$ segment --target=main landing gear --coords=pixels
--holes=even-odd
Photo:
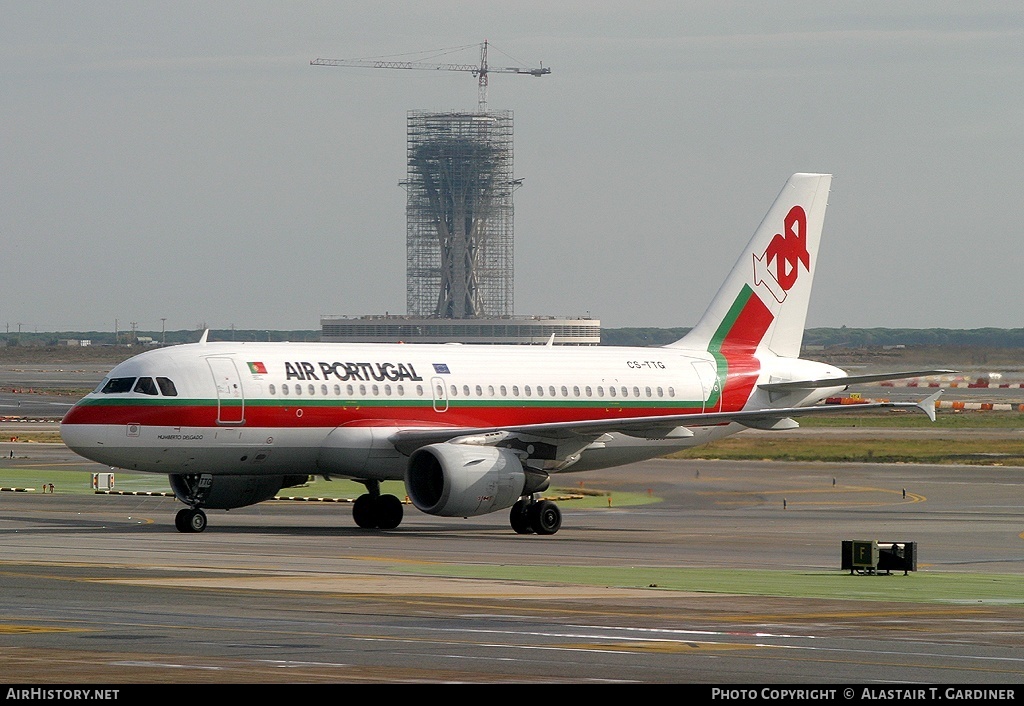
[[[364,481],[368,492],[359,496],[353,506],[353,518],[358,527],[365,529],[393,529],[399,526],[403,518],[404,512],[403,504],[399,498],[391,494],[381,495],[379,481]]]
[[[539,535],[551,535],[557,532],[561,524],[561,511],[554,502],[547,500],[536,500],[531,496],[526,498],[522,498],[513,505],[510,512],[510,523],[514,531],[519,534],[526,534],[535,533]]]

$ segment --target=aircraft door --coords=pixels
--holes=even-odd
[[[704,412],[716,412],[721,411],[721,382],[718,375],[717,366],[712,361],[698,361],[693,363],[702,387],[703,393]]]
[[[224,358],[212,357],[207,359],[215,382],[218,401],[217,423],[227,425],[244,424],[244,396],[239,375],[234,362],[231,358]]]
[[[441,413],[446,412],[448,408],[448,400],[446,388],[444,380],[438,376],[431,378],[431,385],[434,411]]]

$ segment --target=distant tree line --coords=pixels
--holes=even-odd
[[[861,348],[882,347],[949,346],[1003,348],[1024,348],[1024,328],[936,329],[844,328],[812,328],[805,331],[803,346]],[[9,346],[30,346],[53,347],[84,341],[94,346],[130,345],[134,346],[170,345],[198,341],[203,331],[194,329],[170,331],[120,331],[35,332],[8,333],[0,337]],[[647,347],[665,345],[681,339],[691,329],[677,328],[638,327],[634,328],[607,328],[602,330],[602,345]],[[208,338],[212,341],[320,341],[320,330],[211,329]]]
[[[0,335],[0,340],[6,339],[6,346],[17,346],[53,347],[71,345],[85,341],[92,346],[140,346],[171,345],[196,342],[202,337],[203,330],[149,331],[114,331],[23,332]],[[294,341],[319,341],[320,330],[272,330],[210,329],[208,337],[209,341]]]
[[[841,328],[812,328],[805,331],[803,342],[804,346],[864,348],[877,347],[953,346],[1003,348],[1024,348],[1024,328],[1010,329],[987,328],[975,329],[906,329],[884,328]],[[676,341],[688,332],[688,328],[623,328],[602,330],[602,344],[620,346],[653,346],[664,345]]]

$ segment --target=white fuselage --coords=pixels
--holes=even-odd
[[[488,428],[583,420],[694,413],[815,403],[833,390],[816,390],[807,400],[791,394],[777,401],[755,387],[757,382],[841,375],[839,370],[816,362],[770,357],[766,362],[752,356],[740,365],[706,353],[664,348],[589,348],[538,346],[517,347],[451,345],[202,343],[152,350],[116,366],[101,385],[70,410],[60,429],[67,446],[86,457],[114,467],[157,473],[267,474],[306,473],[384,480],[402,478],[406,459],[388,439],[398,429],[442,427]],[[696,428],[688,438],[651,440],[611,433],[593,441],[566,469],[579,470],[619,465],[712,441],[742,428],[734,423]]]

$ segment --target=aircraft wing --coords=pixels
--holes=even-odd
[[[798,426],[792,417],[884,409],[905,409],[922,411],[935,421],[935,402],[943,391],[939,391],[920,402],[882,402],[851,405],[815,405],[811,406],[692,414],[574,421],[474,428],[459,427],[399,430],[389,438],[397,450],[407,455],[422,446],[468,437],[479,437],[477,443],[497,444],[511,436],[526,436],[554,442],[571,439],[583,441],[596,439],[606,433],[618,433],[649,439],[685,438],[693,435],[690,427],[712,426],[736,422],[752,428],[765,429],[786,429]]]
[[[757,388],[772,392],[782,392],[796,390],[805,390],[844,386],[859,384],[937,375],[955,374],[959,371],[947,370],[923,370],[901,372],[827,378],[812,380],[765,383],[759,384]]]

